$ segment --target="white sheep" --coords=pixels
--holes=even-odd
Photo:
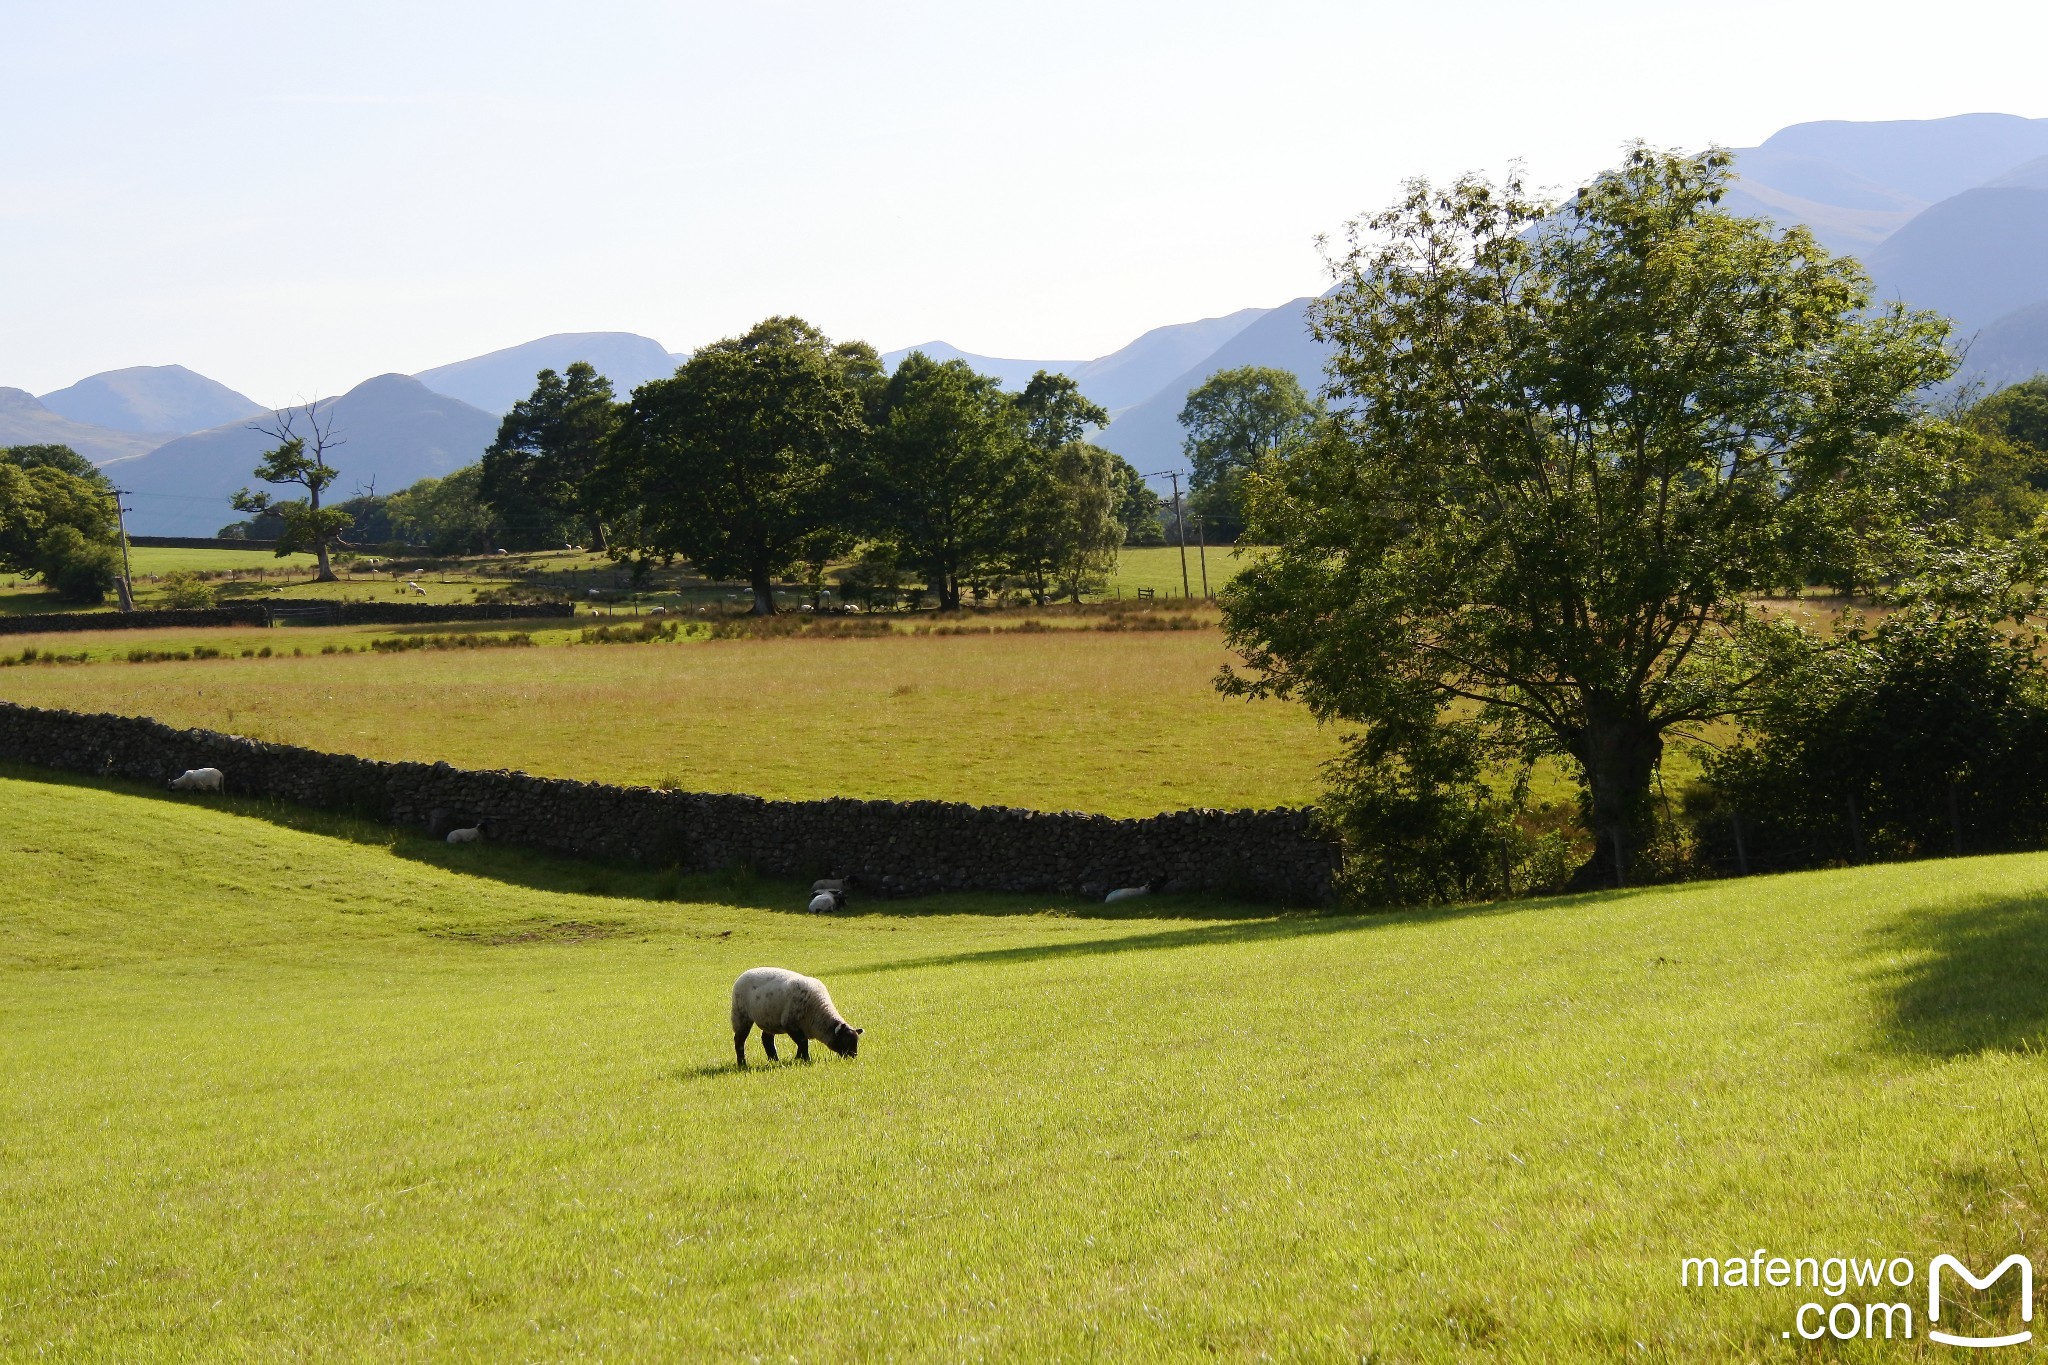
[[[426,590],[416,582],[408,580],[404,585],[419,595],[427,595]]]
[[[774,1041],[776,1034],[785,1034],[795,1041],[798,1060],[809,1061],[809,1042],[817,1040],[842,1057],[855,1058],[862,1030],[849,1025],[838,1012],[823,982],[783,968],[759,967],[743,972],[735,981],[732,993],[731,1015],[737,1064],[746,1067],[745,1046],[752,1029],[760,1027],[764,1050],[770,1060],[779,1060]]]
[[[809,912],[815,914],[829,914],[844,909],[847,901],[847,882],[843,879],[820,879],[811,887],[812,895],[807,907]]]
[[[1145,885],[1119,888],[1110,891],[1105,898],[1105,904],[1115,903],[1125,900],[1149,895],[1160,889],[1164,880],[1155,880]]]
[[[186,771],[170,780],[168,785],[170,790],[219,792],[223,791],[223,772],[217,768],[208,767]]]
[[[451,830],[446,837],[446,842],[452,845],[479,842],[483,836],[481,826]]]

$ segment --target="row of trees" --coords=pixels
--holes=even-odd
[[[57,445],[24,445],[0,450],[0,571],[39,576],[57,594],[69,600],[94,603],[104,600],[121,571],[113,486],[89,462],[68,447]]]
[[[1121,458],[1081,439],[1109,417],[1064,376],[1041,372],[1018,394],[960,361],[940,362],[913,352],[891,374],[864,342],[835,343],[801,318],[777,317],[697,351],[671,378],[644,383],[623,404],[587,363],[540,373],[534,394],[513,407],[480,465],[477,498],[504,520],[507,544],[518,549],[560,543],[565,531],[625,558],[686,560],[708,576],[748,583],[757,614],[774,612],[773,583],[794,578],[817,585],[829,564],[857,553],[869,570],[909,572],[946,609],[958,608],[969,590],[1015,586],[1040,601],[1089,592],[1104,581],[1126,539],[1157,538],[1157,497]]]

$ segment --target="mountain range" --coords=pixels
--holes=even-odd
[[[1861,258],[1879,297],[1949,314],[1966,357],[1960,380],[1997,387],[2048,370],[2048,119],[1970,113],[1945,119],[1880,122],[1824,121],[1788,126],[1755,147],[1733,149],[1738,180],[1722,203],[1731,210],[1807,226],[1829,249]],[[208,534],[232,518],[225,497],[246,482],[269,438],[248,428],[267,411],[243,395],[179,365],[112,370],[38,398],[19,389],[0,388],[0,445],[60,441],[102,464],[137,495],[132,529],[161,534]],[[389,491],[473,461],[493,437],[499,416],[532,389],[535,372],[588,359],[622,396],[687,359],[652,339],[626,332],[560,333],[418,373],[379,376],[329,402],[348,445],[339,458],[349,484]],[[1307,331],[1308,296],[1278,305],[1154,328],[1110,354],[1087,360],[1016,359],[975,354],[939,339],[884,355],[891,367],[914,348],[938,359],[963,359],[1016,390],[1041,369],[1068,375],[1113,418],[1094,438],[1148,473],[1184,467],[1177,416],[1189,390],[1220,369],[1256,364],[1291,370],[1311,389],[1321,386],[1327,352]]]

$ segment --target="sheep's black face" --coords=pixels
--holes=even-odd
[[[827,1045],[838,1055],[849,1058],[857,1057],[859,1041],[862,1030],[853,1028],[842,1022],[835,1027],[833,1034]]]

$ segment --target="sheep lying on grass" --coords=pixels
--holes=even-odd
[[[223,772],[217,768],[207,767],[186,771],[169,781],[169,789],[175,791],[194,791],[221,792],[223,788]]]
[[[446,842],[451,845],[472,843],[481,841],[483,834],[482,828],[474,827],[451,830],[446,837]]]
[[[861,1030],[850,1026],[838,1012],[823,982],[783,968],[761,967],[748,970],[738,977],[733,987],[731,1014],[737,1065],[746,1067],[745,1044],[754,1027],[761,1029],[763,1047],[770,1060],[780,1060],[774,1042],[776,1034],[785,1034],[795,1041],[798,1061],[810,1061],[809,1042],[817,1040],[842,1057],[856,1058]]]
[[[1150,895],[1162,888],[1164,884],[1164,879],[1156,879],[1144,885],[1119,888],[1110,891],[1105,898],[1105,903],[1114,903],[1129,899]]]
[[[815,914],[828,914],[843,910],[847,902],[847,887],[844,879],[822,879],[814,883],[811,897],[808,903],[808,912]]]

